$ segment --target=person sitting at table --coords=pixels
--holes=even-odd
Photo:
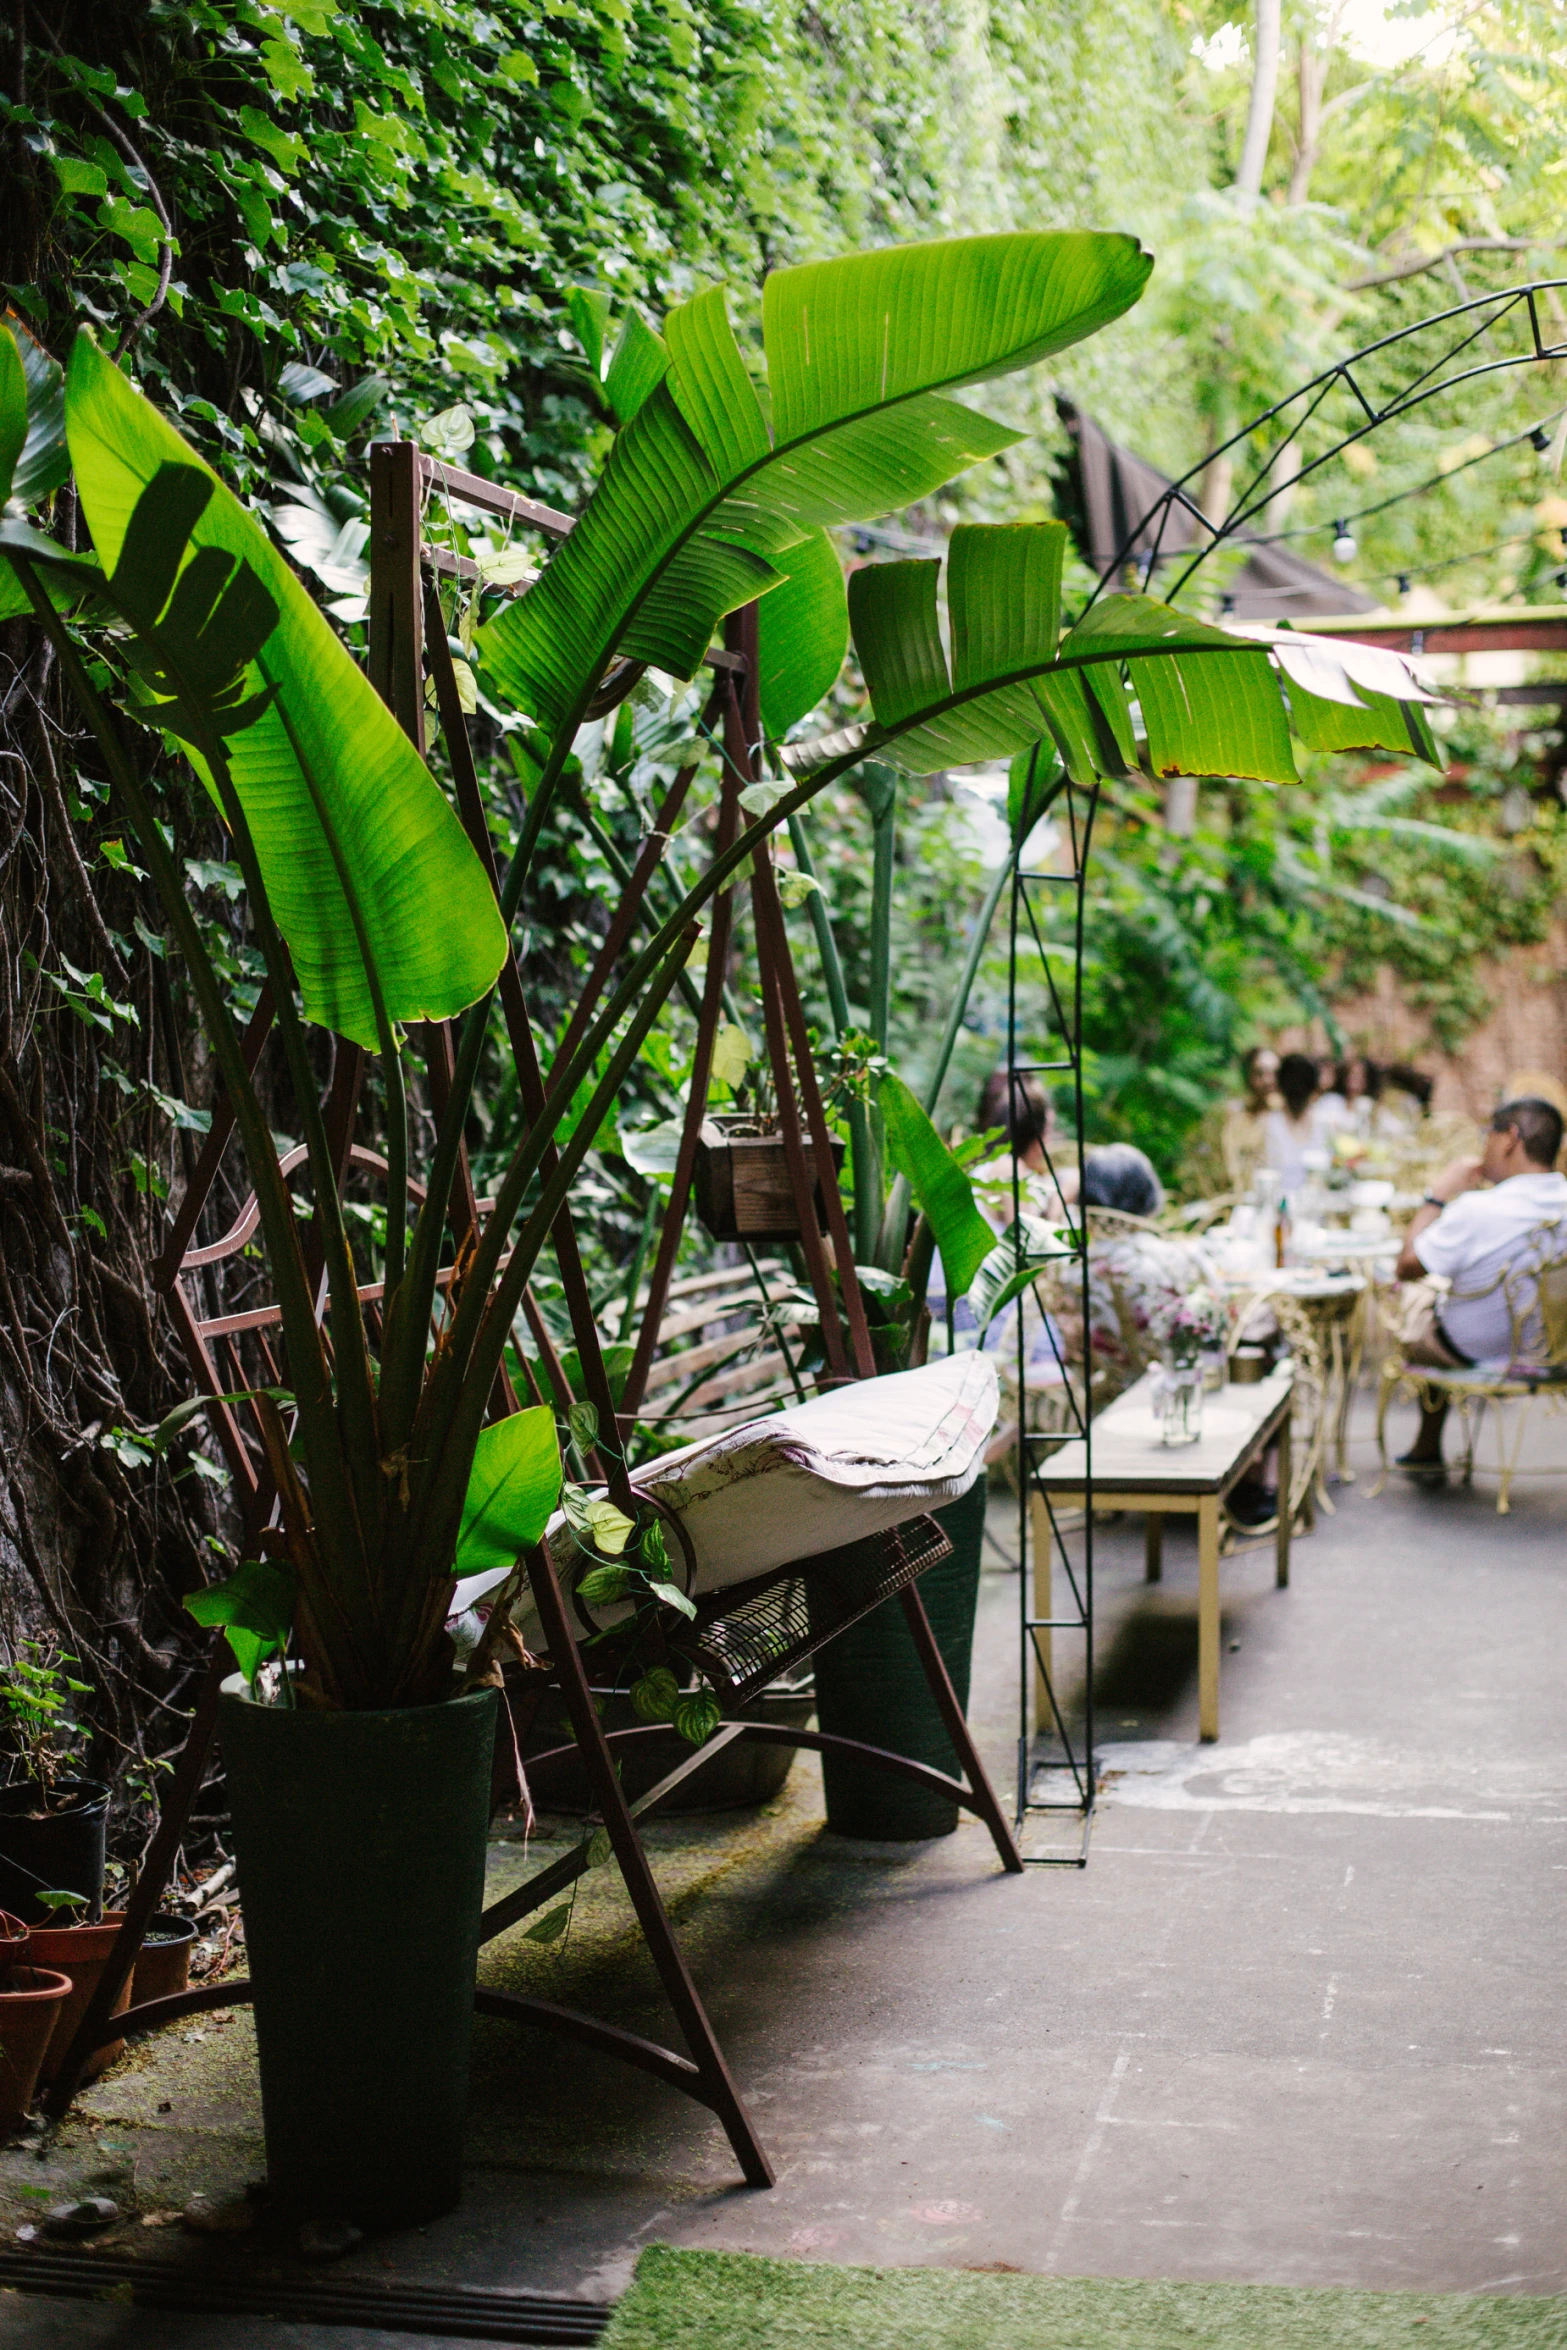
[[[1150,1220],[1164,1205],[1164,1188],[1151,1162],[1141,1150],[1127,1143],[1092,1146],[1085,1153],[1082,1195],[1085,1206],[1105,1208],[1126,1215]]]
[[[1145,1227],[1164,1204],[1164,1188],[1147,1155],[1133,1145],[1112,1144],[1092,1147],[1084,1156],[1083,1203],[1089,1219],[1088,1268],[1096,1402],[1117,1392],[1142,1373],[1158,1355],[1162,1337],[1177,1306],[1196,1289],[1222,1290],[1222,1275],[1213,1246],[1200,1237],[1162,1233]],[[1080,1332],[1080,1317],[1067,1313],[1060,1317],[1075,1344]],[[1094,1225],[1095,1208],[1135,1222]]]
[[[1325,1055],[1318,1059],[1318,1094],[1313,1106],[1315,1120],[1319,1128],[1335,1128],[1347,1122],[1347,1103],[1343,1089],[1341,1064],[1331,1055]]]
[[[973,1180],[980,1208],[1000,1232],[1011,1219],[1012,1161],[1023,1180],[1023,1205],[1027,1211],[1050,1218],[1076,1199],[1078,1174],[1073,1145],[1062,1151],[1050,1093],[1037,1075],[997,1070],[985,1081],[976,1111],[976,1133],[1004,1130],[1010,1148],[1005,1158],[999,1153],[976,1170]]]
[[[1285,1198],[1296,1200],[1307,1182],[1306,1154],[1322,1148],[1322,1138],[1313,1114],[1319,1091],[1318,1069],[1315,1060],[1299,1052],[1284,1055],[1278,1069],[1279,1106],[1269,1111],[1262,1124],[1266,1165],[1278,1173]]]
[[[1504,1276],[1544,1219],[1567,1210],[1567,1177],[1555,1170],[1563,1138],[1563,1117],[1553,1104],[1535,1097],[1507,1101],[1492,1115],[1482,1157],[1455,1160],[1433,1180],[1409,1226],[1396,1272],[1409,1285],[1399,1349],[1409,1366],[1452,1369],[1508,1358],[1514,1334]],[[1423,1407],[1415,1445],[1397,1461],[1418,1483],[1445,1482],[1441,1442],[1448,1404],[1441,1399]],[[1444,1296],[1428,1284],[1428,1275],[1444,1276],[1452,1286]]]

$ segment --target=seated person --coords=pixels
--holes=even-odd
[[[1306,1154],[1321,1148],[1321,1137],[1314,1111],[1319,1089],[1318,1063],[1303,1053],[1288,1053],[1280,1061],[1278,1075],[1280,1106],[1269,1111],[1263,1122],[1263,1141],[1266,1165],[1278,1173],[1285,1198],[1296,1201],[1307,1182]]]
[[[1082,1198],[1085,1206],[1098,1207],[1145,1219],[1155,1216],[1164,1204],[1164,1187],[1145,1153],[1130,1144],[1110,1144],[1091,1147],[1085,1154]]]
[[[1503,1104],[1492,1117],[1482,1158],[1457,1160],[1435,1178],[1410,1224],[1397,1268],[1399,1280],[1420,1285],[1430,1273],[1446,1277],[1453,1286],[1444,1297],[1429,1287],[1414,1290],[1407,1304],[1400,1350],[1409,1365],[1451,1369],[1507,1358],[1512,1344],[1512,1323],[1503,1277],[1544,1218],[1567,1209],[1567,1177],[1554,1171],[1563,1136],[1563,1116],[1550,1102],[1526,1096]],[[1423,1409],[1417,1443],[1398,1462],[1420,1482],[1441,1482],[1444,1476],[1441,1443],[1447,1403]]]
[[[1221,1286],[1215,1254],[1203,1239],[1113,1224],[1095,1230],[1090,1220],[1088,1268],[1096,1406],[1130,1384],[1156,1358],[1173,1313],[1193,1290]],[[1085,1210],[1106,1209],[1140,1223],[1157,1215],[1164,1202],[1164,1187],[1147,1156],[1133,1145],[1097,1145],[1085,1153],[1083,1195]],[[1064,1311],[1059,1319],[1080,1354],[1081,1315]]]
[[[1011,1221],[1013,1164],[1021,1177],[1024,1209],[1047,1218],[1059,1216],[1076,1196],[1078,1176],[1074,1144],[1062,1145],[1049,1092],[1037,1075],[997,1069],[986,1081],[977,1106],[976,1133],[1005,1129],[1010,1149],[1007,1160],[999,1155],[975,1169],[972,1177],[978,1206],[999,1232]]]

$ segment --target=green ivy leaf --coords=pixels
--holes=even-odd
[[[683,1696],[675,1706],[672,1719],[678,1734],[693,1746],[702,1746],[719,1726],[722,1720],[721,1709],[711,1692],[704,1689]]]
[[[593,1606],[614,1604],[623,1598],[631,1586],[631,1577],[625,1568],[611,1565],[592,1568],[581,1579],[577,1587],[578,1593],[586,1604]]]
[[[675,1709],[683,1694],[673,1673],[667,1667],[659,1666],[643,1674],[630,1690],[632,1707],[642,1721],[650,1723],[673,1720]]]
[[[559,1939],[565,1932],[570,1922],[572,1903],[568,1900],[547,1913],[533,1925],[525,1930],[524,1938],[541,1943],[550,1943]]]
[[[653,1595],[665,1604],[672,1607],[690,1619],[695,1620],[697,1613],[696,1606],[686,1593],[673,1583],[649,1580],[649,1588]]]

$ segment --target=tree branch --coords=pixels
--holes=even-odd
[[[1437,252],[1408,259],[1386,270],[1349,281],[1344,290],[1348,292],[1358,292],[1401,281],[1443,266],[1458,255],[1467,252],[1526,252],[1539,249],[1538,240],[1511,238],[1473,237],[1456,240]]]

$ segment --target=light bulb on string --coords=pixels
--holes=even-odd
[[[1346,564],[1353,560],[1357,551],[1357,543],[1346,521],[1339,520],[1334,523],[1334,537],[1332,547],[1333,558],[1340,564]]]
[[[1406,597],[1411,593],[1412,584],[1411,575],[1405,571],[1396,575],[1396,587],[1399,595]]]
[[[1551,446],[1551,437],[1543,425],[1537,425],[1528,435],[1529,441],[1536,452],[1542,455],[1548,454]]]

